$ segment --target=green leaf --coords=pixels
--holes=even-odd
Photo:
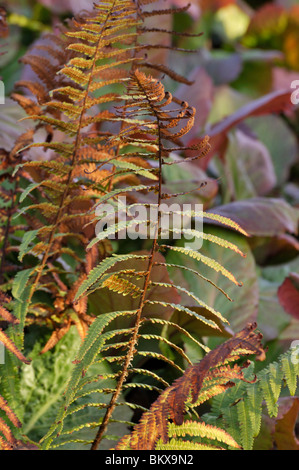
[[[30,248],[29,247],[31,243],[35,239],[37,235],[39,230],[30,230],[32,231],[25,232],[19,249],[19,253],[18,257],[19,261],[22,261],[24,256],[30,251]]]
[[[245,402],[243,401],[245,400],[240,400],[237,404],[237,409],[239,422],[241,423],[241,443],[244,450],[250,450],[252,447],[253,443],[252,422],[250,418],[249,407],[247,407]]]
[[[40,186],[43,182],[40,182],[36,183],[32,183],[27,186],[27,187],[22,193],[19,201],[20,203],[24,201],[24,200],[28,195],[28,194],[36,188]]]
[[[158,179],[156,175],[152,173],[156,169],[148,170],[150,169],[145,169],[136,165],[133,163],[114,159],[109,162],[112,164],[117,168],[123,169],[134,172],[134,174],[138,174],[143,176],[152,180],[156,180]]]
[[[18,300],[21,300],[21,297],[24,290],[30,277],[34,270],[34,268],[30,268],[25,270],[24,270],[17,273],[13,281],[12,292],[13,297]]]

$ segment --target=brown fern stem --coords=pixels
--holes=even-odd
[[[141,323],[141,317],[145,302],[145,299],[149,285],[152,270],[154,263],[154,256],[157,250],[158,244],[159,230],[161,215],[159,211],[158,212],[157,222],[148,265],[147,274],[144,282],[143,289],[136,315],[135,326],[130,342],[129,349],[122,368],[122,372],[117,383],[117,385],[103,419],[91,448],[91,450],[97,450],[98,447],[103,437],[115,408],[117,400],[122,391],[123,385],[128,375],[129,368],[134,356],[136,346],[138,341],[138,336]],[[158,201],[158,207],[160,206],[162,198],[162,141],[159,117],[156,112],[152,107],[149,98],[146,99],[153,110],[157,120],[158,128],[158,145],[159,149],[158,153],[159,161],[159,178]],[[140,87],[143,88],[141,83],[138,81]],[[146,97],[147,97],[145,90],[143,90]]]

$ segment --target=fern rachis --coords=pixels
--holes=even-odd
[[[15,405],[17,401],[13,393],[17,378],[18,360],[29,366],[29,361],[23,354],[25,325],[45,325],[51,328],[51,335],[41,349],[42,355],[54,350],[76,328],[82,341],[72,364],[56,416],[39,443],[42,449],[62,448],[74,444],[85,444],[96,450],[105,439],[117,440],[116,449],[201,449],[250,447],[259,430],[261,402],[264,396],[270,414],[277,414],[276,402],[286,381],[291,393],[295,394],[298,371],[285,355],[280,369],[275,364],[256,380],[249,374],[250,362],[242,362],[243,357],[257,355],[257,360],[265,358],[260,336],[253,331],[257,325],[249,325],[211,351],[203,338],[176,321],[176,315],[182,314],[216,332],[222,332],[228,321],[221,313],[201,299],[199,291],[193,292],[169,278],[167,267],[194,275],[199,282],[207,282],[229,301],[229,295],[200,271],[201,263],[239,287],[243,283],[218,260],[205,256],[198,250],[175,243],[177,236],[192,235],[199,240],[206,240],[239,256],[245,256],[235,244],[201,230],[171,227],[168,241],[164,240],[162,215],[168,214],[163,202],[202,189],[204,182],[189,191],[168,194],[164,187],[163,172],[165,167],[204,157],[210,150],[209,137],[190,147],[181,142],[194,125],[195,107],[167,92],[157,75],[163,74],[186,85],[189,81],[162,64],[151,63],[147,52],[176,47],[143,42],[143,34],[173,34],[168,29],[148,27],[145,20],[185,9],[148,10],[144,8],[156,0],[108,0],[95,3],[93,12],[70,23],[69,31],[52,39],[56,47],[40,46],[38,51],[48,51],[54,63],[34,54],[24,59],[24,63],[31,65],[41,82],[20,82],[18,87],[27,88],[37,100],[15,94],[15,98],[35,123],[36,127],[19,138],[10,154],[25,157],[14,170],[19,176],[23,192],[18,201],[14,192],[2,252],[1,268],[5,260],[13,216],[19,215],[30,227],[17,247],[18,274],[3,287],[12,291],[13,302],[5,295],[1,296],[0,316],[10,325],[7,332],[0,330],[0,337],[9,351],[8,377],[4,389]],[[143,251],[114,253],[108,236],[117,236],[129,226],[140,200],[144,207],[154,207],[157,217],[146,216],[142,222],[152,231]],[[23,443],[14,437],[7,421],[19,432],[21,424],[8,404],[0,395],[0,404],[5,420],[0,420],[0,444],[2,448],[16,448]],[[101,207],[110,202],[113,214],[121,195],[126,195],[128,203],[122,209],[132,218],[127,222],[118,220],[94,237],[95,223],[102,220]],[[177,215],[210,220],[247,236],[243,228],[226,217],[196,209],[186,212],[180,204]],[[198,270],[174,262],[169,265],[163,255],[168,250],[198,261]],[[148,410],[130,398],[135,390],[159,394]],[[230,422],[227,430],[218,422],[221,399],[231,404],[230,414],[225,415],[223,422]],[[214,398],[211,416],[198,417],[198,405]],[[115,436],[108,431],[114,423],[131,427],[133,433]],[[35,160],[30,153],[42,148],[52,156],[49,160]],[[171,154],[195,150],[197,155],[176,161]],[[191,344],[202,361],[194,363],[185,344]],[[130,417],[133,409],[144,413],[136,426]],[[47,134],[43,142],[32,141],[41,130]],[[234,432],[243,418],[248,424],[240,429],[240,437]],[[167,374],[161,374],[160,364],[166,365]],[[33,417],[27,423],[27,430],[34,421]],[[120,417],[118,410],[126,410]]]

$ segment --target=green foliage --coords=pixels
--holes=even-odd
[[[265,368],[256,374],[256,378],[253,383],[240,383],[214,399],[213,402],[211,413],[204,417],[206,421],[215,425],[219,425],[228,431],[245,450],[252,450],[254,443],[254,439],[258,436],[261,429],[262,417],[265,406],[270,417],[277,417],[279,408],[279,398],[286,395],[296,396],[299,371],[298,362],[295,357],[297,352],[293,349],[291,349],[280,356],[277,361],[271,363]],[[250,379],[254,371],[254,363],[247,371],[247,378]]]

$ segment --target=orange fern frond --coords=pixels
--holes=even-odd
[[[182,425],[187,408],[187,404],[193,405],[196,404],[201,392],[204,383],[214,377],[218,374],[224,382],[230,383],[232,379],[237,378],[244,380],[241,366],[234,366],[233,370],[226,367],[217,371],[217,367],[227,361],[231,361],[232,357],[236,359],[235,352],[242,349],[242,353],[239,357],[245,355],[256,355],[257,360],[264,360],[265,353],[261,345],[261,334],[253,332],[257,324],[250,324],[227,341],[208,353],[199,363],[189,367],[182,376],[175,380],[173,385],[164,390],[157,399],[151,406],[149,411],[144,413],[140,421],[135,427],[132,433],[120,440],[115,449],[120,450],[126,448],[137,450],[149,450],[154,449],[157,442],[160,437],[165,444],[168,440],[168,426],[169,420],[178,425]],[[224,391],[221,386],[220,391]]]

